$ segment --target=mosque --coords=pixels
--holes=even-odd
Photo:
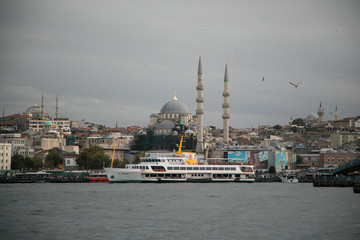
[[[150,119],[149,128],[153,130],[154,135],[173,135],[174,127],[181,122],[183,124],[191,131],[196,133],[197,144],[196,145],[196,152],[201,153],[204,151],[203,133],[203,118],[204,112],[203,105],[204,101],[203,92],[204,88],[203,83],[203,74],[202,69],[201,58],[200,56],[198,66],[198,83],[196,87],[197,92],[197,96],[196,100],[197,104],[196,114],[192,114],[186,104],[185,104],[177,99],[175,90],[174,96],[171,100],[163,105],[158,114],[154,113],[150,114]],[[225,144],[229,143],[229,121],[230,117],[229,108],[230,108],[229,99],[230,94],[229,89],[229,82],[227,70],[227,66],[225,67],[224,86],[224,90],[223,94],[224,98],[224,102],[222,105],[224,111],[222,115],[224,128],[224,142]]]

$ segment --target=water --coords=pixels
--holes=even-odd
[[[0,184],[0,239],[145,239],[339,239],[360,239],[360,194],[354,194],[351,188],[314,188],[311,184],[257,183],[208,183],[132,184],[86,183],[40,183],[36,184]]]

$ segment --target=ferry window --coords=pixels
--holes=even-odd
[[[173,170],[173,167],[168,167],[168,170]]]
[[[234,171],[237,169],[235,167],[231,167],[231,170]]]
[[[162,158],[161,162],[165,162],[164,158],[163,160]]]
[[[147,167],[146,165],[146,169],[149,169],[148,165]]]
[[[174,170],[179,170],[179,167],[174,167]]]
[[[213,167],[212,170],[218,170],[218,168],[217,167]]]
[[[206,167],[206,170],[211,170],[211,167]]]
[[[180,170],[186,170],[186,167],[180,167]]]
[[[225,167],[225,170],[229,171],[231,169],[229,167]]]
[[[205,170],[205,167],[200,167],[200,170]]]
[[[224,168],[223,167],[219,167],[219,170],[224,170]]]
[[[199,170],[199,168],[197,167],[193,167],[193,170]]]
[[[192,170],[192,167],[187,167],[187,170]]]

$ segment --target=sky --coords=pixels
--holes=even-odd
[[[313,112],[317,112],[320,102],[325,110],[324,120],[332,120],[337,105],[340,119],[360,115],[360,1],[304,0],[280,0],[206,1],[186,0],[182,1],[94,0],[61,1],[53,0],[0,0],[0,106],[6,115],[21,113],[34,104],[41,105],[41,97],[44,93],[45,111],[55,118],[56,95],[59,97],[59,115],[75,121],[83,119],[110,127],[135,125],[148,126],[151,113],[158,113],[163,105],[172,99],[175,89],[178,100],[186,104],[193,114],[196,109],[197,68],[200,55],[202,61],[204,94],[204,125],[215,125],[219,128],[223,127],[222,112],[225,67],[227,63],[230,89],[230,126],[234,128],[245,128],[288,123],[291,118],[304,118]],[[300,83],[297,89],[288,82]]]

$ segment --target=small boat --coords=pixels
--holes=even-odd
[[[295,175],[296,174],[287,173],[285,173],[281,175],[280,178],[283,183],[297,183],[299,182]]]
[[[109,182],[109,180],[105,172],[99,172],[97,173],[90,173],[89,178],[89,182]]]

